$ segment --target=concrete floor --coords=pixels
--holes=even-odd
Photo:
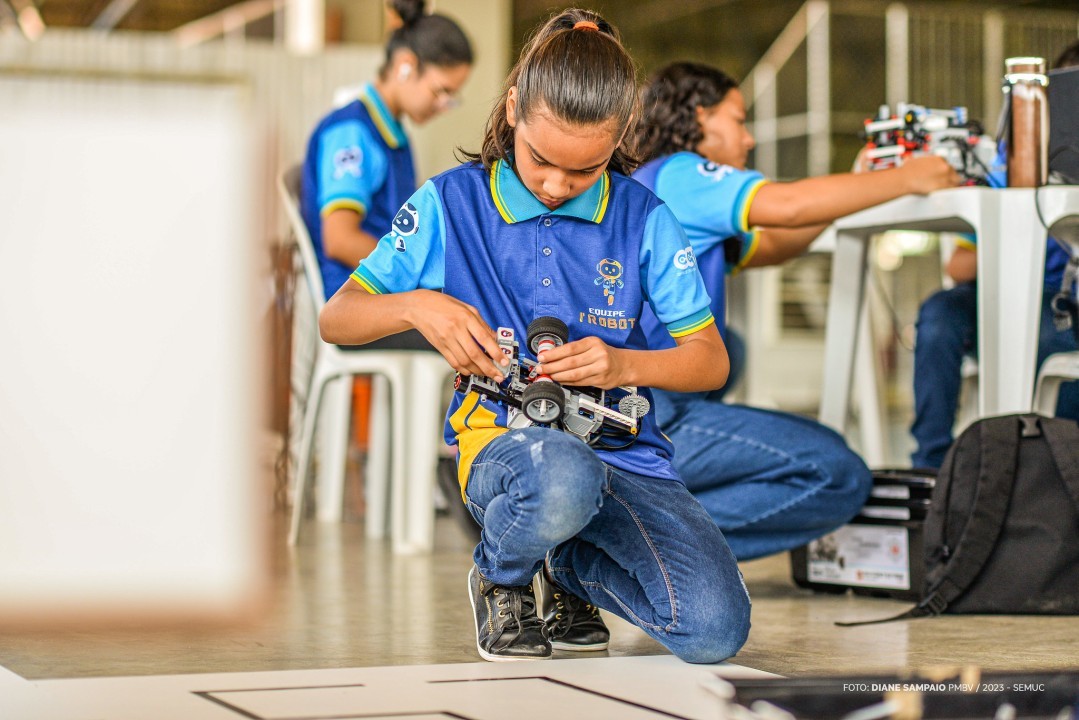
[[[449,517],[441,517],[437,524],[437,552],[428,556],[393,556],[385,542],[364,540],[362,524],[307,525],[299,548],[286,548],[282,522],[275,548],[274,601],[266,614],[242,628],[13,633],[0,635],[0,667],[29,680],[45,679],[465,663],[477,662],[470,610],[464,589],[471,558],[471,541]],[[786,555],[746,563],[742,566],[753,601],[753,626],[748,643],[732,663],[786,676],[884,674],[945,664],[977,665],[988,670],[1031,671],[1079,667],[1079,618],[949,616],[851,628],[835,627],[835,621],[888,617],[908,607],[908,603],[849,595],[819,595],[793,586]],[[666,655],[666,650],[632,626],[608,616],[613,635],[610,651],[588,657]]]

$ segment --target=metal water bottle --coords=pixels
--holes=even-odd
[[[1004,92],[1010,94],[1011,117],[1007,142],[1007,161],[1008,187],[1038,187],[1045,184],[1047,179],[1049,126],[1047,94],[1046,89],[1048,82],[1044,59],[1039,57],[1016,57],[1005,60]]]

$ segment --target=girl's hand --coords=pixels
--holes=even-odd
[[[576,386],[591,386],[606,390],[625,384],[624,380],[626,371],[624,351],[607,345],[597,337],[587,337],[540,353],[538,370],[561,384]]]
[[[488,376],[500,383],[504,378],[504,372],[510,361],[501,352],[494,332],[481,317],[477,309],[450,296],[429,290],[418,290],[411,293],[408,312],[408,320],[443,356],[456,371],[466,375]]]
[[[907,182],[909,191],[913,193],[924,194],[940,189],[958,186],[962,180],[958,174],[944,158],[937,156],[921,156],[905,160],[899,171],[903,173]]]

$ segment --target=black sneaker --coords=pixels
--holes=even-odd
[[[474,564],[468,576],[469,596],[475,614],[477,648],[481,657],[489,661],[507,661],[551,658],[552,648],[545,635],[543,622],[537,617],[535,597],[531,586],[511,587],[496,585],[485,579]]]
[[[600,615],[599,608],[562,589],[549,578],[545,567],[538,572],[534,582],[540,615],[545,623],[548,637],[553,648],[572,651],[595,651],[607,649],[609,643],[610,633]]]

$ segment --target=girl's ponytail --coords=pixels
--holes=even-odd
[[[507,122],[506,107],[509,88],[517,87],[516,117],[526,121],[531,113],[542,111],[563,122],[575,125],[592,125],[610,123],[614,132],[622,139],[609,164],[611,169],[628,175],[638,164],[633,147],[634,133],[628,130],[637,112],[637,71],[635,63],[623,47],[617,30],[598,14],[575,8],[566,10],[551,18],[532,35],[507,78],[501,95],[488,120],[481,149],[478,153],[461,152],[466,159],[479,162],[489,169],[498,159],[508,159],[513,150],[514,130]]]
[[[389,8],[400,21],[393,30],[386,45],[385,60],[380,72],[384,76],[388,71],[396,52],[403,49],[415,54],[421,67],[426,64],[442,67],[451,67],[473,64],[473,55],[471,44],[458,24],[447,16],[436,14],[424,14],[426,0],[391,0]]]

